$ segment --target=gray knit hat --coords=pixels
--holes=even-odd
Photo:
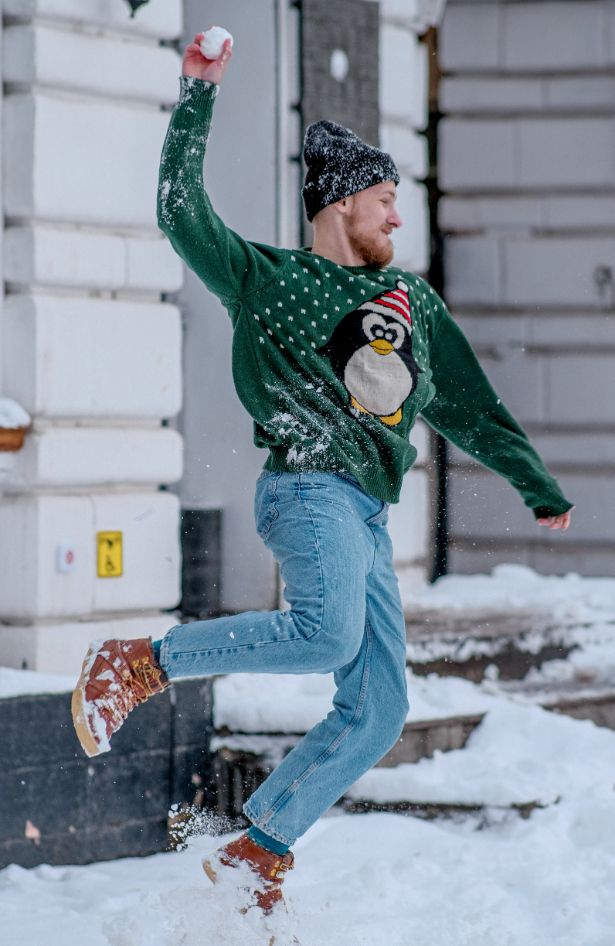
[[[304,159],[308,169],[302,191],[307,217],[309,221],[325,206],[379,183],[391,180],[397,185],[400,179],[396,166],[389,154],[366,143],[349,129],[334,122],[323,120],[308,125],[304,141]]]

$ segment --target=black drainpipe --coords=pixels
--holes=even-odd
[[[438,228],[438,203],[442,193],[438,183],[438,125],[442,115],[439,109],[439,83],[440,75],[438,55],[438,29],[432,26],[423,38],[428,50],[429,70],[429,117],[426,133],[428,144],[428,174],[425,180],[428,196],[431,241],[430,264],[427,276],[428,281],[439,294],[444,296],[444,284],[443,235]],[[448,493],[447,489],[448,473],[447,441],[434,430],[433,434],[434,456],[435,501],[434,554],[432,563],[431,582],[447,573],[448,541]]]

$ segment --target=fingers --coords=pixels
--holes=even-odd
[[[567,513],[556,516],[548,517],[537,520],[539,525],[545,525],[552,529],[561,529],[565,530],[568,529],[570,522],[570,516],[568,511]]]
[[[232,55],[232,40],[228,39],[224,41],[221,55],[219,58],[221,65],[225,65]]]

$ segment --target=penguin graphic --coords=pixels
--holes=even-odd
[[[378,417],[385,424],[392,427],[401,423],[403,404],[416,385],[420,369],[412,354],[412,324],[407,284],[398,278],[395,288],[387,291],[362,304],[342,318],[327,343],[318,350],[329,358],[334,372],[344,384],[350,396],[350,406],[358,411]]]

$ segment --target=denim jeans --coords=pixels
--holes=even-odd
[[[244,812],[251,822],[276,840],[290,845],[398,740],[408,711],[405,670],[406,646],[405,626],[397,579],[393,570],[391,541],[386,527],[388,504],[364,492],[355,478],[345,473],[314,472],[300,473],[263,471],[256,483],[255,516],[258,533],[279,563],[289,610],[255,611],[177,626],[169,631],[162,642],[161,663],[169,677],[247,672],[270,673],[333,673],[337,689],[329,715],[311,729],[246,802]]]

